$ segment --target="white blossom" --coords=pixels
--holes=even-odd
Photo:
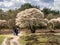
[[[16,25],[18,25],[20,27],[26,27],[30,25],[28,24],[32,25],[39,25],[39,21],[40,22],[43,20],[44,16],[44,15],[39,9],[33,8],[29,8],[31,9],[27,9],[18,13],[16,17]],[[34,23],[35,23],[36,24],[34,24]]]
[[[60,23],[60,18],[54,18],[50,20],[49,23]]]
[[[6,20],[0,20],[0,25],[7,22]]]

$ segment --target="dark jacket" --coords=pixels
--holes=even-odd
[[[18,29],[16,28],[15,27],[14,32],[18,34]]]

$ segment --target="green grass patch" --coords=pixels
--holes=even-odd
[[[19,40],[22,45],[25,45],[26,43],[27,42],[23,39],[21,39]]]
[[[44,37],[44,38],[41,37],[37,39],[41,42],[47,42],[49,38],[48,37]]]
[[[19,42],[22,44],[20,45],[25,45],[26,43],[25,38],[27,35],[27,33],[23,32],[23,36],[20,37]]]
[[[0,45],[2,43],[5,37],[4,36],[0,36]]]

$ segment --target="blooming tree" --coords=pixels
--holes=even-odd
[[[31,9],[27,9],[18,13],[16,17],[16,25],[20,27],[21,28],[27,28],[25,27],[33,28],[34,26],[34,28],[40,24],[40,22],[44,19],[44,15],[39,9],[33,8],[29,8]]]

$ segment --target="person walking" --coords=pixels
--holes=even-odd
[[[15,27],[14,29],[14,33],[17,37],[19,32],[17,27]]]

